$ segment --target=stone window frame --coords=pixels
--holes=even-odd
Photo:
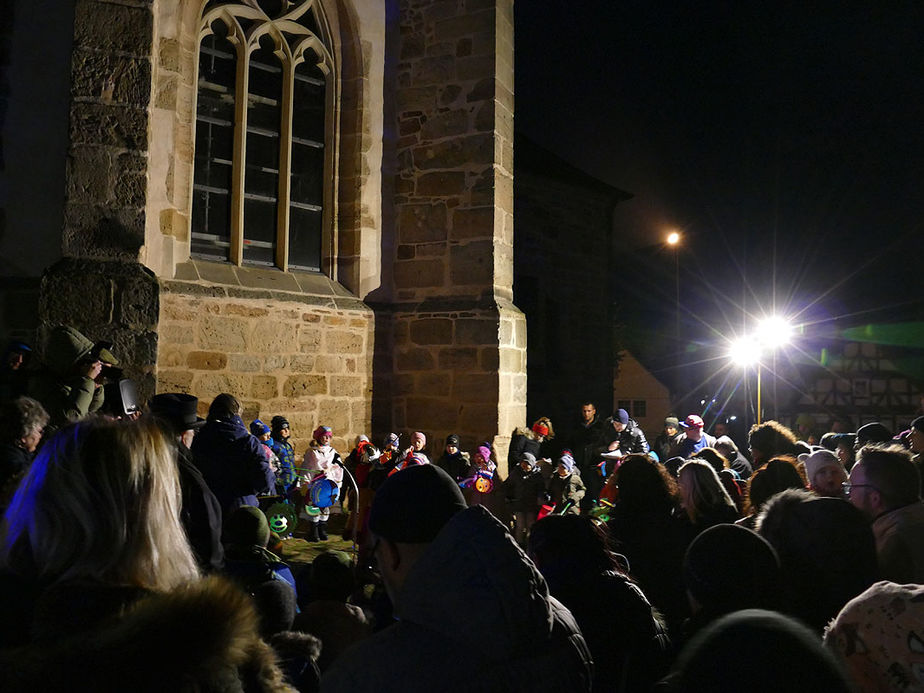
[[[305,60],[305,54],[313,52],[326,79],[325,111],[324,183],[321,244],[321,273],[333,277],[338,237],[335,208],[338,192],[338,162],[340,83],[336,60],[327,46],[333,46],[331,30],[319,0],[295,0],[290,8],[276,19],[269,18],[260,7],[257,0],[230,0],[210,8],[207,1],[201,3],[193,65],[193,87],[192,118],[195,123],[198,105],[198,86],[199,52],[203,38],[212,33],[211,27],[215,21],[222,21],[228,29],[228,39],[236,49],[236,80],[234,142],[232,176],[229,263],[238,267],[243,266],[244,226],[243,219],[247,98],[249,55],[259,48],[260,39],[267,34],[273,38],[279,51],[284,73],[282,102],[284,113],[280,130],[280,173],[291,170],[292,98],[295,68]],[[290,182],[287,175],[280,175],[277,217],[275,263],[277,269],[288,272],[288,227]],[[322,37],[316,36],[295,21],[306,12],[312,12]],[[294,52],[283,34],[283,30],[303,36]],[[258,22],[246,33],[237,20],[238,15]],[[188,183],[190,204],[193,199],[194,176],[191,171]],[[188,219],[188,235],[191,239],[193,218],[191,213]],[[195,152],[195,128],[193,128],[191,149]]]

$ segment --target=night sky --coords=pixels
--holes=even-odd
[[[924,250],[924,7],[921,3],[843,3],[799,5],[773,2],[651,2],[518,0],[516,11],[516,126],[519,132],[601,179],[636,196],[619,206],[617,261],[624,319],[637,340],[649,345],[674,332],[674,263],[662,240],[671,228],[685,233],[680,259],[683,344],[663,347],[689,353],[689,342],[705,343],[742,331],[751,317],[777,309],[821,330],[878,320],[924,320],[924,280],[919,269]]]

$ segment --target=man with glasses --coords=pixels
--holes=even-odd
[[[909,452],[899,446],[867,445],[861,449],[844,489],[850,502],[871,520],[882,577],[899,584],[924,583],[924,505],[920,499],[921,481]]]

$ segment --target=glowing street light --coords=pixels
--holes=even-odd
[[[771,316],[760,321],[757,326],[756,337],[760,343],[771,349],[779,348],[788,344],[791,338],[793,329],[791,323],[786,319],[780,316]]]
[[[675,246],[679,243],[680,239],[680,234],[674,230],[673,232],[669,233],[666,239],[667,244],[671,246]]]
[[[793,329],[791,323],[786,319],[780,316],[771,316],[760,321],[757,326],[754,336],[748,336],[737,339],[730,345],[729,358],[736,364],[745,368],[756,364],[757,376],[757,410],[756,414],[757,424],[762,422],[761,357],[764,352],[768,351],[772,354],[774,362],[773,373],[776,371],[775,362],[777,349],[789,343]],[[775,407],[777,399],[774,391],[774,403]],[[777,382],[774,378],[774,390]]]

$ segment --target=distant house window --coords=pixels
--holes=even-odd
[[[330,143],[335,81],[326,25],[315,0],[210,0],[205,4],[200,21],[195,146],[191,227],[191,253],[197,257],[243,264],[321,271],[325,244],[329,244],[334,174]]]
[[[646,400],[633,400],[632,411],[632,415],[636,418],[643,418],[647,416],[647,404]]]
[[[618,400],[617,409],[625,409],[631,416],[632,412],[632,404],[631,400]]]

